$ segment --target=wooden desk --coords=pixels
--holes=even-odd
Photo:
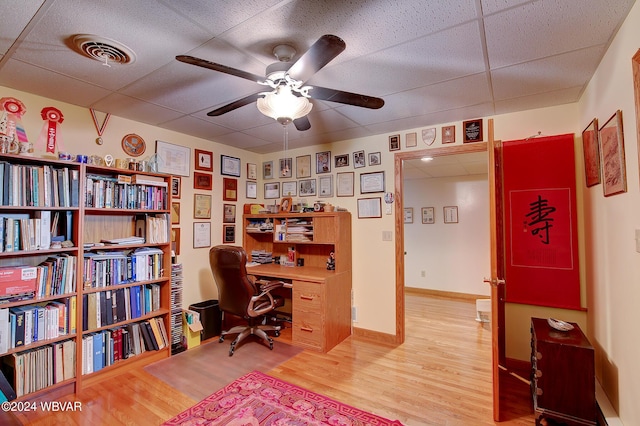
[[[247,267],[247,273],[260,278],[272,278],[292,281],[292,341],[295,345],[324,352],[328,351],[351,335],[351,272],[328,271],[324,268],[310,266],[296,267],[287,267],[274,264],[263,264]]]

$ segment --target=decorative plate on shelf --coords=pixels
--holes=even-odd
[[[146,148],[146,144],[144,140],[139,135],[135,134],[128,134],[123,137],[122,142],[122,148],[126,154],[133,157],[137,157],[141,155],[145,152]]]
[[[547,321],[550,327],[554,328],[555,330],[562,331],[570,331],[574,329],[574,326],[567,322],[560,320],[552,318],[548,318]]]

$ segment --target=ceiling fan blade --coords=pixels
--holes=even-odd
[[[311,125],[307,116],[304,116],[294,120],[293,119],[293,123],[297,130],[301,131],[305,131],[310,129]]]
[[[372,109],[380,109],[384,104],[384,100],[380,98],[333,89],[316,86],[313,86],[309,91],[309,96],[314,99],[323,100]]]
[[[289,69],[288,74],[293,78],[300,81],[305,82],[343,51],[346,47],[345,42],[340,38],[334,35],[324,35],[317,40]]]
[[[215,63],[202,59],[186,55],[179,55],[175,57],[179,61],[224,73],[260,83],[265,82],[265,77],[240,70],[220,64]]]
[[[207,113],[208,116],[219,116],[236,109],[249,104],[257,101],[257,99],[263,95],[260,93],[257,93],[250,95],[218,108]]]

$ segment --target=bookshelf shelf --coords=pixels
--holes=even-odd
[[[23,388],[17,399],[29,399],[50,391],[80,391],[83,384],[83,339],[90,335],[103,334],[137,323],[150,321],[165,330],[167,340],[171,342],[171,297],[170,214],[171,196],[168,187],[172,176],[110,168],[42,158],[0,154],[0,249],[0,342],[9,342],[7,348],[0,346],[0,368],[14,388],[22,377],[15,367],[16,361],[27,362],[34,351],[49,353],[65,347],[65,378],[54,373],[55,380],[40,383],[45,387]],[[138,276],[144,279],[96,288],[85,288],[85,257],[123,251],[127,254],[147,250],[155,251],[156,270],[141,269]],[[100,294],[121,289],[133,294],[133,287],[140,287],[140,301],[144,302],[145,293],[154,291],[155,306],[147,305],[137,318],[121,321],[114,317],[111,325],[102,322],[83,331],[84,318],[90,311],[84,303],[87,298],[100,299]],[[148,351],[120,361],[101,370],[91,374],[91,382],[107,378],[113,371],[170,356],[170,350],[165,348]],[[57,337],[32,342],[19,340],[12,332],[10,322],[17,315],[32,315],[31,328],[49,326],[41,336],[55,336],[56,325],[60,329]],[[140,243],[90,245],[102,241],[134,236],[143,231],[145,239]],[[48,372],[41,364],[29,373],[46,376]],[[99,207],[88,204],[89,195],[99,202]],[[19,289],[24,300],[16,300],[15,288]],[[40,310],[48,317],[39,323]],[[51,243],[62,243],[62,248],[51,248]],[[124,205],[132,208],[118,208],[124,199]],[[17,273],[22,274],[16,285]],[[150,256],[139,252],[135,256]]]

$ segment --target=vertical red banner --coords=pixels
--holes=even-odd
[[[573,309],[580,309],[580,283],[579,278],[574,147],[574,134],[507,142],[503,144],[506,256],[506,300],[510,302]]]

